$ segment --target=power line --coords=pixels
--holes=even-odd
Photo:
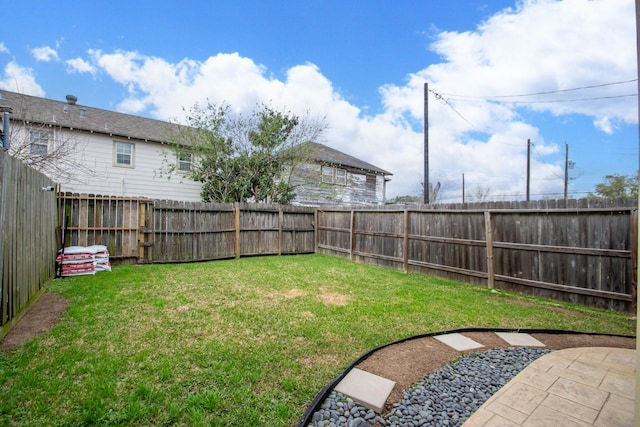
[[[460,98],[480,98],[484,99],[489,98],[493,99],[496,98],[501,98],[524,97],[542,95],[560,93],[597,88],[609,86],[630,83],[639,81],[637,78],[630,80],[606,83],[595,85],[585,86],[573,88],[539,92],[524,94],[502,95],[459,95],[446,93],[442,93],[442,96],[450,96]]]
[[[431,89],[429,89],[429,93],[430,92],[435,96],[436,100],[440,100],[442,101],[450,108],[461,118],[470,126],[477,131],[479,131],[476,126],[475,126],[458,111],[449,101],[440,94]]]
[[[570,99],[550,100],[526,101],[500,101],[501,103],[506,104],[535,104],[558,103],[573,102],[590,101],[597,100],[610,99],[630,97],[635,97],[639,94],[635,93],[633,94],[616,95],[599,97],[585,98]]]
[[[433,94],[436,99],[445,103],[448,107],[474,130],[479,132],[481,131],[459,111],[452,105],[451,100],[466,102],[482,102],[487,100],[491,101],[496,99],[524,97],[553,94],[582,90],[598,88],[629,83],[638,81],[638,79],[630,79],[630,80],[614,82],[585,86],[574,88],[515,95],[498,95],[488,96],[460,95],[440,93],[430,87],[428,91]],[[585,98],[569,99],[534,100],[528,101],[524,100],[514,101],[496,101],[505,104],[537,104],[558,103],[579,102],[632,97],[638,96],[637,92],[632,94],[627,94]]]

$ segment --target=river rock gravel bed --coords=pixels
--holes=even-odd
[[[393,405],[388,413],[381,415],[356,403],[349,397],[334,391],[324,400],[319,409],[314,413],[308,426],[319,427],[369,427],[377,426],[392,427],[445,426],[453,427],[460,426],[489,398],[533,361],[551,351],[537,348],[518,347],[490,350],[466,354],[457,360],[427,375],[403,393],[403,399]]]

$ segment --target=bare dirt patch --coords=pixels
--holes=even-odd
[[[8,352],[24,344],[28,341],[37,336],[43,334],[53,328],[62,316],[65,310],[71,301],[55,293],[45,292],[40,297],[28,311],[0,342],[0,350],[4,352]]]
[[[307,295],[307,292],[301,289],[295,288],[294,288],[283,294],[286,299],[290,299],[298,297],[302,297]]]
[[[326,290],[321,288],[320,291],[321,292],[318,296],[325,305],[330,305],[343,306],[347,305],[351,298],[349,295],[342,294],[337,292],[330,292]]]

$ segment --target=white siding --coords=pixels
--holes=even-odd
[[[49,176],[54,180],[60,182],[62,191],[66,192],[96,194],[188,201],[200,201],[201,184],[190,180],[179,173],[174,173],[169,177],[161,172],[167,161],[176,162],[175,156],[160,144],[122,138],[114,138],[102,134],[74,133],[73,138],[77,138],[78,150],[75,151],[73,162],[82,166],[75,169],[68,181],[62,182],[54,176]],[[114,141],[134,144],[133,167],[116,166],[114,160]],[[66,137],[58,129],[56,139]]]

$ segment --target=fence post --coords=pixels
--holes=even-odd
[[[236,205],[235,210],[235,227],[236,241],[235,250],[236,254],[235,259],[239,259],[241,254],[240,235],[241,235],[240,231],[240,207]]]
[[[632,312],[637,313],[637,294],[638,272],[638,223],[638,210],[631,210],[630,214],[631,246],[631,255],[632,275],[631,282],[632,304]]]
[[[406,273],[408,272],[409,258],[409,230],[410,226],[409,221],[409,212],[406,208],[404,211],[404,225],[403,248],[403,256],[404,260],[403,264],[404,272]]]
[[[282,255],[282,248],[283,244],[282,237],[282,231],[283,227],[284,217],[282,206],[279,206],[279,210],[278,237],[278,256]]]
[[[145,262],[145,242],[146,214],[146,203],[142,203],[138,202],[139,204],[138,234],[138,254],[139,262]]]
[[[350,249],[350,258],[353,262],[354,260],[354,245],[355,243],[354,234],[355,212],[356,211],[352,210],[351,209],[350,216],[350,245],[349,243]]]
[[[494,270],[493,247],[492,226],[491,215],[489,211],[484,211],[485,223],[486,248],[487,254],[487,268],[488,280],[487,284],[490,289],[494,287]]]
[[[318,209],[317,206],[314,210],[314,225],[313,223],[314,229],[314,253],[318,253],[319,233],[318,225],[319,215]]]

